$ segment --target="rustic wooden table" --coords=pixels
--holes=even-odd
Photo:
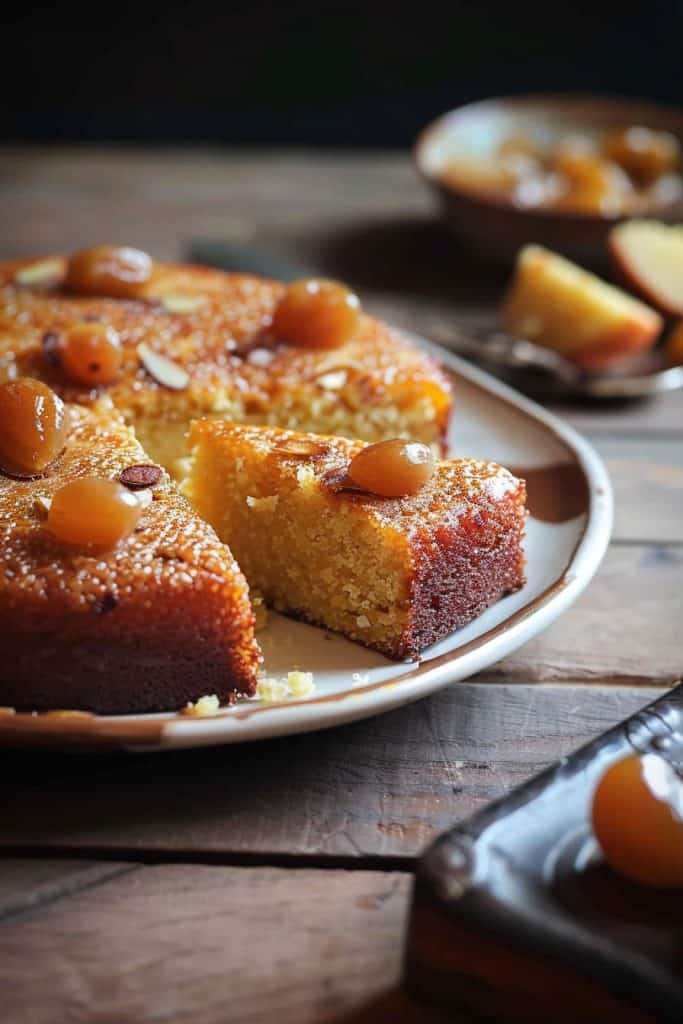
[[[682,676],[683,571],[683,396],[677,393],[649,404],[608,408],[567,406],[558,411],[590,438],[606,461],[614,483],[617,513],[613,541],[598,576],[575,606],[546,633],[480,677],[375,719],[327,732],[243,746],[145,756],[89,756],[3,752],[1,773],[0,962],[3,1019],[14,1024],[85,1022],[286,1022],[442,1020],[438,1013],[413,1007],[397,990],[414,861],[433,836],[651,700]],[[259,246],[355,284],[369,310],[428,334],[430,323],[491,315],[504,278],[458,251],[433,216],[432,204],[405,155],[320,153],[20,147],[0,150],[1,256],[21,256],[108,240],[133,243],[161,258],[179,256],[190,239],[209,238]]]

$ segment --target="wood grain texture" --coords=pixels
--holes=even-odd
[[[172,1021],[176,1024],[248,1024],[276,1018],[279,1024],[340,1021],[395,986],[399,978],[403,938],[411,881],[407,874],[391,873],[262,869],[234,869],[180,866],[149,867],[109,881],[20,919],[0,925],[0,982],[3,992],[3,1019],[14,1024],[72,1024],[75,1020],[110,1024]]]
[[[683,677],[683,650],[680,639],[679,625],[683,611],[683,550],[677,546],[635,544],[610,547],[596,576],[575,604],[547,630],[487,671],[486,678],[540,682],[577,680],[616,684],[669,686]]]
[[[439,833],[657,697],[658,690],[462,683],[412,705],[373,719],[330,731],[239,746],[152,755],[40,755],[28,752],[6,753],[0,800],[12,828],[0,834],[0,850],[32,849],[93,856],[102,853],[122,859],[169,858],[232,862],[326,863],[331,857],[343,864],[375,863],[385,857],[412,859]]]
[[[683,543],[683,441],[679,439],[663,439],[643,437],[622,438],[604,437],[598,434],[591,438],[606,464],[614,489],[615,511],[615,523],[612,537],[614,541],[647,542],[654,544]],[[683,420],[683,393],[679,398]]]
[[[104,880],[134,869],[134,865],[128,865],[124,863],[77,860],[40,860],[7,858],[0,861],[0,920],[29,911],[85,888],[97,885]]]

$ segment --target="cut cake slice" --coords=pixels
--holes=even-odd
[[[523,586],[524,558],[521,546],[525,522],[525,485],[504,469],[492,463],[463,458],[438,463],[432,479],[415,495],[399,498],[378,497],[353,488],[346,474],[351,458],[366,446],[361,442],[270,428],[201,420],[190,430],[190,474],[182,487],[197,510],[230,546],[247,578],[276,609],[337,631],[394,659],[409,658],[473,619],[499,598]]]
[[[103,713],[149,712],[175,709],[208,693],[227,701],[233,693],[254,694],[260,661],[247,585],[228,548],[217,538],[212,528],[195,514],[164,473],[151,491],[137,529],[108,552],[94,554],[66,547],[44,529],[46,510],[55,491],[72,479],[93,476],[117,479],[128,466],[150,463],[144,451],[118,414],[102,408],[92,410],[71,406],[73,424],[64,453],[41,479],[16,479],[0,474],[0,638],[3,654],[0,670],[0,705],[29,710],[80,709]]]

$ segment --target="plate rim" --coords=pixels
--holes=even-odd
[[[450,372],[544,427],[567,449],[582,471],[587,484],[588,506],[582,530],[562,574],[531,601],[485,632],[457,649],[421,662],[398,678],[355,687],[335,694],[243,708],[205,718],[169,717],[170,712],[153,715],[123,716],[100,716],[87,713],[69,713],[62,717],[21,713],[0,716],[0,746],[74,747],[78,749],[154,751],[238,743],[325,729],[380,713],[425,697],[450,683],[462,680],[502,658],[548,627],[578,598],[598,569],[609,543],[613,522],[613,491],[605,465],[590,443],[572,426],[502,381],[459,356],[413,332],[394,329],[438,360]],[[328,702],[336,705],[333,712],[321,714],[317,709]],[[231,723],[236,721],[240,722],[239,733]]]

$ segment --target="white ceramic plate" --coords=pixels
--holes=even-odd
[[[511,468],[528,479],[530,514],[526,533],[527,583],[520,591],[501,600],[469,625],[423,653],[420,663],[395,663],[341,637],[271,613],[266,630],[259,634],[269,675],[283,675],[293,667],[314,672],[315,692],[312,697],[275,704],[247,700],[210,718],[187,718],[174,714],[102,717],[94,716],[60,717],[21,714],[0,717],[0,742],[7,744],[163,749],[240,742],[320,729],[367,717],[410,702],[485,669],[539,633],[571,605],[593,576],[607,547],[612,523],[612,491],[601,459],[580,436],[549,413],[500,382],[448,352],[416,339],[439,357],[454,376],[455,408],[449,439],[451,453],[491,459]]]

